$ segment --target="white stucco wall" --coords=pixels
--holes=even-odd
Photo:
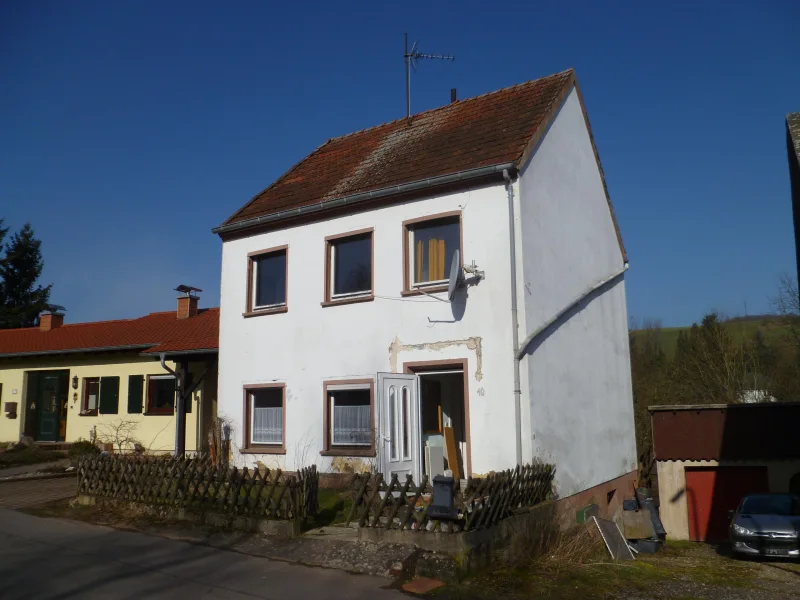
[[[306,462],[316,461],[322,469],[329,468],[331,459],[318,455],[323,443],[323,380],[373,378],[377,372],[402,372],[404,362],[466,358],[469,362],[469,403],[472,473],[482,473],[515,465],[513,370],[511,355],[509,241],[506,193],[502,184],[405,203],[225,242],[222,257],[219,385],[219,412],[234,420],[236,446],[242,446],[243,385],[272,382],[286,383],[286,455],[237,455],[238,464],[264,463],[290,469],[297,467],[296,455],[308,447]],[[486,280],[468,289],[466,302],[461,291],[454,306],[421,296],[403,298],[402,221],[458,209],[462,210],[464,263],[476,262],[485,272]],[[374,226],[374,302],[323,307],[324,237]],[[288,244],[288,309],[286,313],[244,318],[247,254],[254,251]]]
[[[523,453],[526,459],[532,456],[555,463],[557,492],[563,497],[635,470],[636,458],[624,279],[619,281],[554,328],[538,345],[535,341],[522,364],[524,390],[528,390],[525,420],[531,423],[524,439]],[[578,97],[573,88],[529,163],[523,168],[519,182],[519,222],[521,255],[519,296],[524,315],[520,336],[521,341],[576,299],[583,291],[623,267],[623,259]]]

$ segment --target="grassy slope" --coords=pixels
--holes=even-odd
[[[742,340],[752,339],[758,331],[762,332],[768,342],[778,342],[789,334],[786,326],[780,317],[770,316],[762,316],[757,318],[727,321],[725,325],[735,339]],[[660,329],[661,344],[664,351],[670,358],[674,355],[678,338],[680,332],[688,332],[692,327],[673,327]],[[636,330],[632,333],[635,336],[644,334],[642,330]]]

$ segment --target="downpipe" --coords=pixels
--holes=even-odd
[[[519,346],[517,288],[516,249],[514,200],[513,181],[508,169],[503,169],[503,177],[505,181],[508,200],[510,250],[510,270],[512,335],[514,383],[515,434],[516,450],[516,461],[518,465],[522,465],[522,434],[521,411],[520,359]]]
[[[175,434],[175,443],[174,456],[178,458],[183,456],[185,452],[185,408],[182,390],[181,378],[177,372],[166,365],[165,358],[165,353],[160,353],[160,363],[162,368],[174,376],[176,381],[176,402],[177,404],[175,414],[176,419]]]

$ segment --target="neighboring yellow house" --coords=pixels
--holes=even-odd
[[[207,449],[208,429],[212,416],[216,414],[217,365],[219,311],[215,309],[197,310],[197,296],[190,292],[178,298],[178,311],[153,313],[137,319],[71,324],[63,324],[63,314],[54,312],[41,314],[39,327],[0,331],[0,441],[13,441],[29,435],[39,444],[94,439],[131,451],[137,442],[150,453],[174,452],[176,445],[176,410],[179,389],[186,400],[185,451]]]

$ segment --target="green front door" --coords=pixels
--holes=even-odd
[[[60,398],[67,389],[62,390],[63,382],[58,372],[43,372],[38,374],[39,379],[35,399],[35,407],[37,418],[35,440],[40,441],[58,441],[60,432],[61,408]]]

